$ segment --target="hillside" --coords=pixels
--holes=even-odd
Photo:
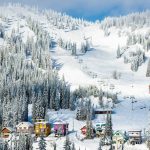
[[[117,18],[107,18],[103,21],[95,22],[89,22],[82,19],[76,19],[64,14],[58,13],[52,10],[38,11],[37,8],[23,7],[19,5],[0,6],[0,49],[2,75],[0,77],[1,97],[4,94],[3,89],[11,93],[6,99],[11,95],[14,98],[18,96],[19,87],[25,89],[26,97],[22,96],[23,100],[28,100],[27,104],[33,105],[36,95],[38,99],[37,103],[41,103],[42,93],[45,97],[51,94],[53,102],[47,102],[49,111],[49,121],[53,121],[59,118],[63,118],[70,123],[70,132],[72,129],[72,119],[75,119],[75,115],[76,111],[62,110],[58,109],[70,109],[69,98],[68,93],[73,92],[81,86],[86,87],[93,85],[107,93],[116,94],[120,103],[115,104],[113,111],[115,112],[112,116],[113,129],[126,131],[139,128],[143,131],[148,127],[149,120],[150,102],[149,84],[150,78],[146,76],[148,63],[150,59],[150,11],[140,13],[130,14],[130,15]],[[76,143],[74,144],[82,149],[90,150],[92,146],[96,149],[100,139],[93,140],[89,145],[88,141],[81,142],[75,138],[75,133],[71,133],[70,138]],[[85,122],[75,120],[75,129],[78,133]],[[100,107],[97,98],[90,95],[91,100],[95,107]],[[145,150],[145,143],[139,147],[131,147],[134,149]],[[61,145],[60,149],[62,148],[61,139],[53,139],[56,143]],[[136,101],[132,108],[132,100],[129,96],[134,96]],[[95,119],[93,123],[103,120],[101,116]],[[45,87],[51,88],[53,92],[49,93]],[[29,110],[30,118],[32,115],[32,107]],[[5,99],[1,98],[1,103],[5,103]],[[8,108],[11,109],[12,99]],[[64,93],[68,96],[61,98]],[[9,116],[5,111],[7,118],[9,121]],[[62,100],[61,107],[58,103]],[[58,113],[50,110],[55,109]],[[13,76],[10,75],[12,70]],[[5,105],[8,106],[7,100]],[[38,145],[35,142],[35,147]]]

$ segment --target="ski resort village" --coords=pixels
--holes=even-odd
[[[93,22],[78,18],[74,18],[64,13],[57,12],[50,9],[42,10],[35,7],[26,6],[19,4],[0,5],[0,150],[150,150],[150,11],[146,11],[134,13],[119,17],[107,17],[101,21],[99,20]]]

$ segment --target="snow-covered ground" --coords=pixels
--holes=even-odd
[[[80,85],[82,86],[95,85],[104,89],[110,91],[110,84],[114,84],[115,88],[112,92],[118,92],[118,95],[120,103],[116,105],[114,112],[116,112],[112,115],[113,127],[114,130],[119,130],[140,129],[144,131],[144,127],[146,129],[149,121],[150,105],[150,96],[148,87],[150,82],[150,79],[145,77],[147,68],[148,61],[150,58],[150,51],[145,53],[146,59],[145,63],[140,66],[137,72],[132,72],[129,64],[124,64],[123,58],[116,59],[116,53],[118,45],[122,46],[126,46],[127,38],[126,33],[131,31],[130,27],[123,29],[122,34],[119,38],[118,33],[121,29],[114,28],[110,28],[110,35],[106,37],[103,30],[100,28],[99,24],[92,24],[87,27],[81,27],[77,30],[67,32],[61,29],[57,29],[52,25],[48,21],[46,17],[41,14],[31,12],[27,9],[16,7],[15,9],[12,7],[4,8],[6,7],[1,7],[0,14],[5,14],[5,16],[9,16],[9,21],[7,22],[0,21],[5,27],[5,32],[9,35],[11,30],[19,27],[19,33],[25,42],[28,36],[34,36],[34,32],[30,30],[25,19],[20,19],[19,15],[30,16],[34,19],[39,21],[41,25],[53,38],[53,42],[57,42],[57,39],[61,37],[63,39],[69,41],[76,42],[78,50],[79,50],[82,41],[84,41],[84,37],[88,38],[89,36],[91,39],[91,49],[87,53],[83,55],[81,54],[77,57],[71,55],[68,51],[61,48],[56,44],[50,51],[52,59],[57,67],[60,78],[64,75],[65,79],[71,86],[72,91]],[[67,110],[62,112],[49,112],[50,122],[54,122],[55,120],[60,118],[68,122],[69,122],[70,138],[75,144],[78,149],[79,145],[81,150],[92,150],[90,149],[96,150],[98,146],[99,139],[80,141],[76,136],[80,135],[80,128],[86,123],[79,121],[75,120],[75,112],[71,112]],[[47,138],[49,147],[51,147],[51,143],[55,142],[59,144],[60,147],[57,149],[61,149],[63,145],[63,141],[66,138],[57,139],[51,136]],[[120,79],[116,80],[112,78],[113,71],[116,71],[121,74]],[[144,33],[150,30],[150,27],[144,28],[144,27],[133,32],[138,33]],[[129,96],[134,95],[137,102],[133,104],[133,111],[130,98],[123,98],[126,96],[131,97]],[[132,150],[133,148],[137,150],[145,150],[146,148],[142,145],[140,148],[139,144],[137,147],[131,147],[125,148]],[[98,115],[93,122],[98,121],[103,121],[103,117]],[[4,40],[0,38],[0,46],[5,44]],[[97,76],[96,78],[92,78],[95,73]],[[102,86],[99,81],[103,81],[104,83]],[[72,126],[74,121],[74,132]],[[36,149],[37,144],[36,142],[35,147]],[[104,86],[105,83],[107,86]],[[5,9],[5,13],[3,12]]]
[[[95,138],[90,140],[83,140],[82,141],[83,137],[80,130],[85,124],[85,121],[77,121],[75,118],[75,112],[68,110],[61,110],[59,111],[51,111],[47,114],[49,114],[49,122],[53,123],[58,120],[61,119],[69,123],[69,137],[70,141],[74,142],[77,149],[80,147],[81,150],[92,150],[90,149],[97,150],[98,148],[99,142],[99,138]],[[67,138],[65,137],[56,138],[53,133],[47,137],[46,140],[47,146],[47,150],[49,150],[53,149],[53,144],[56,143],[57,145],[57,149],[63,149],[65,139]],[[145,144],[138,145],[132,146],[127,143],[124,146],[125,150],[147,150],[147,148]],[[126,124],[125,128],[131,129],[130,128],[130,127],[132,128],[131,118],[131,115],[130,118],[128,117],[129,118],[121,117],[127,120],[129,119],[131,121],[124,122],[122,118],[122,124],[120,124],[120,128],[122,126],[124,126],[123,123]],[[97,121],[101,121],[103,120],[105,116],[100,117],[96,116],[96,118],[93,122],[93,124],[97,122]],[[115,118],[113,115],[114,120],[116,119],[118,123],[118,128],[116,129],[121,129],[119,128],[119,124],[121,119]],[[38,140],[40,139],[37,139],[37,142],[34,143],[34,149],[38,148]],[[137,125],[139,123],[138,121]],[[107,149],[106,147],[105,150]]]

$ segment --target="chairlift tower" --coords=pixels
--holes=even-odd
[[[85,37],[85,34],[83,39],[86,41],[86,44],[89,40],[89,44],[92,45],[92,36],[88,37]]]

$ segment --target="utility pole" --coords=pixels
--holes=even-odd
[[[132,101],[131,100],[132,108],[132,112],[134,110],[133,105],[133,104],[138,101],[134,101],[135,97],[134,96],[130,96],[130,98]]]
[[[73,126],[72,130],[74,133],[74,117],[73,120]]]
[[[132,101],[131,100],[132,106],[132,112],[134,110],[133,105],[133,104],[138,101],[133,101],[135,100],[135,99],[134,95],[131,95],[130,98]],[[132,86],[131,84],[132,90],[132,94],[134,92],[133,89],[134,85],[133,87],[133,79],[132,80]],[[133,74],[132,73],[132,78],[133,78]]]

